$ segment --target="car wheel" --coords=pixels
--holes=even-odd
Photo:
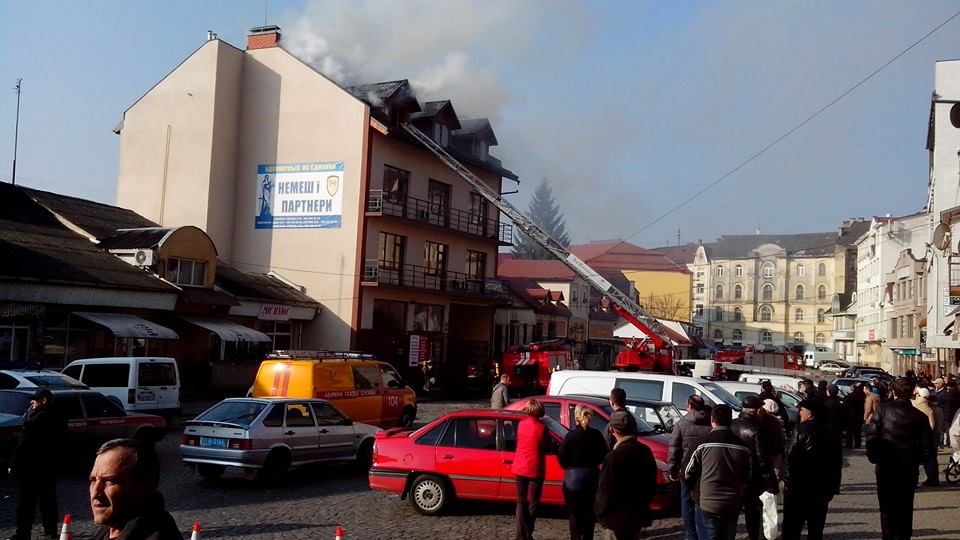
[[[222,477],[227,467],[221,465],[205,464],[197,464],[197,473],[206,481],[215,481]]]
[[[263,482],[269,484],[274,484],[283,479],[290,465],[290,458],[289,453],[283,450],[272,450],[269,454],[258,474],[258,479]]]
[[[412,407],[408,407],[404,409],[399,421],[399,425],[403,427],[412,427],[415,419],[416,413]]]
[[[410,500],[416,511],[424,515],[439,515],[448,505],[453,495],[452,491],[444,480],[436,476],[430,475],[421,475],[413,483],[410,490]]]
[[[356,458],[357,466],[365,471],[371,468],[373,457],[373,440],[367,440],[362,442],[357,452]]]

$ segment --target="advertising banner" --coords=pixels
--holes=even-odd
[[[332,162],[313,162],[278,164],[260,164],[257,169],[257,204],[255,222],[255,229],[308,228],[340,228],[342,219],[342,199],[344,166],[342,161]]]

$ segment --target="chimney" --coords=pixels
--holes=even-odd
[[[274,24],[273,25],[265,26],[251,28],[248,37],[248,41],[247,50],[261,49],[268,48],[277,47],[281,37],[280,28]]]

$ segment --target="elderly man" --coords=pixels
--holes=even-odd
[[[89,495],[94,521],[102,526],[93,538],[97,540],[182,540],[182,535],[171,515],[165,510],[163,497],[157,489],[159,481],[159,460],[153,445],[132,439],[117,439],[105,443],[99,450],[90,476]]]
[[[649,505],[656,493],[656,483],[657,465],[651,450],[637,439],[636,421],[632,414],[624,409],[611,414],[608,426],[616,441],[606,458],[601,470],[594,510],[599,522],[613,533],[617,540],[635,540],[640,537],[641,529],[651,523]]]
[[[494,386],[491,397],[491,409],[505,409],[510,402],[509,394],[510,376],[505,373],[500,376],[500,382]]]
[[[751,452],[756,468],[752,483],[748,487],[743,500],[743,509],[746,528],[750,540],[762,540],[762,504],[759,497],[763,492],[779,493],[779,484],[774,465],[777,457],[784,450],[776,444],[777,439],[771,428],[760,416],[765,413],[761,399],[754,394],[743,398],[740,417],[732,421],[730,431],[745,443]]]

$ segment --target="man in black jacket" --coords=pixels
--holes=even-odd
[[[777,414],[781,420],[785,430],[788,431],[792,429],[792,427],[788,412],[786,407],[781,400],[771,381],[766,379],[761,382],[761,391],[758,397],[760,398],[761,402],[767,399],[771,399],[777,404],[778,410]]]
[[[779,483],[773,466],[777,451],[771,446],[773,439],[772,435],[764,432],[765,428],[758,417],[758,411],[763,405],[758,396],[752,395],[743,399],[740,417],[732,422],[731,432],[742,440],[751,451],[757,472],[753,477],[753,481],[748,488],[743,501],[743,508],[746,527],[750,540],[762,540],[762,503],[759,497],[762,492],[779,493]]]
[[[711,411],[712,431],[696,445],[684,473],[686,480],[692,488],[697,507],[699,529],[698,534],[700,540],[735,540],[736,527],[746,488],[751,482],[754,459],[749,448],[730,429],[732,409],[725,405],[717,405]]]
[[[680,494],[681,516],[684,529],[685,540],[698,540],[697,532],[695,507],[690,488],[682,476],[681,472],[688,462],[694,446],[699,440],[710,432],[711,428],[709,410],[701,396],[693,394],[687,400],[687,413],[675,426],[671,434],[671,443],[669,448],[668,463],[672,479],[680,479]]]
[[[827,396],[823,401],[823,414],[825,418],[819,418],[816,420],[822,422],[825,420],[828,425],[838,432],[842,434],[845,428],[846,422],[846,412],[844,409],[842,400],[839,397],[839,387],[834,384],[830,384],[827,388]]]
[[[56,495],[56,480],[55,467],[60,461],[60,449],[66,442],[66,421],[53,407],[53,395],[49,389],[42,388],[32,397],[19,442],[11,457],[8,472],[20,480],[20,494],[16,515],[17,532],[12,538],[18,540],[30,540],[35,512],[38,501],[45,535],[56,538],[59,517]]]
[[[808,530],[807,540],[821,540],[829,502],[839,491],[841,481],[843,457],[841,436],[825,419],[825,406],[816,400],[805,399],[799,405],[800,422],[796,429],[795,441],[787,457],[784,478],[783,540],[799,540],[805,522]]]
[[[651,523],[649,505],[655,495],[657,467],[655,459],[650,449],[636,439],[635,418],[632,422],[627,417],[633,415],[626,410],[614,412],[611,416],[608,427],[617,439],[612,450],[608,453],[601,471],[594,509],[598,520],[602,525],[613,532],[617,540],[633,540],[638,539],[642,529]]]
[[[881,404],[873,436],[867,442],[867,457],[876,467],[877,493],[881,515],[882,540],[903,540],[911,538],[914,499],[919,473],[918,467],[931,455],[936,452],[934,437],[927,416],[912,405],[910,400],[915,387],[906,379],[898,379],[892,386],[893,400]]]

